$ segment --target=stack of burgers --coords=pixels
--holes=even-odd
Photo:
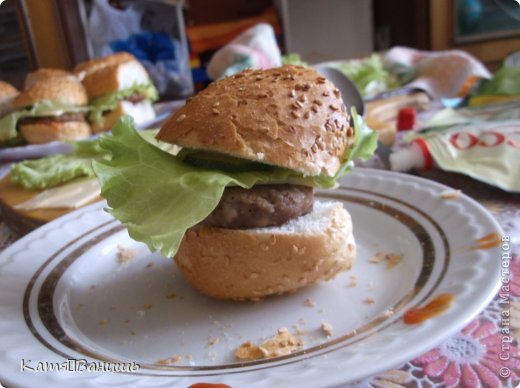
[[[6,82],[0,82],[0,147],[28,144],[40,144],[55,141],[84,139],[94,133],[109,131],[118,118],[124,114],[128,114],[133,117],[138,125],[153,119],[155,115],[151,102],[157,98],[157,93],[144,67],[129,53],[119,53],[104,58],[100,58],[77,65],[72,73],[58,69],[39,69],[27,75],[24,85],[24,90],[20,92]]]

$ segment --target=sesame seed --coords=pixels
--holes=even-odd
[[[330,92],[329,91],[325,91],[321,94],[326,97],[329,96],[330,96]]]
[[[311,148],[311,150],[313,153],[317,153],[318,149],[318,148],[317,144],[313,144]]]
[[[307,100],[307,98],[305,94],[302,94],[299,98],[298,100],[302,103],[306,102]]]
[[[220,105],[220,103],[221,102],[217,101],[211,106],[216,107]]]
[[[308,112],[305,112],[304,117],[305,119],[309,119],[310,117],[310,112],[306,111]]]
[[[311,109],[312,109],[313,112],[318,113],[318,109],[316,105],[313,105]]]
[[[331,104],[330,106],[329,104],[329,108],[334,111],[337,111],[338,109],[335,105]]]
[[[295,111],[291,111],[291,115],[295,118],[299,118],[300,117],[298,113]]]
[[[349,137],[353,136],[354,132],[352,127],[349,127],[347,131],[347,136]]]
[[[218,115],[220,113],[217,109],[213,109],[212,112],[214,115]]]
[[[326,79],[327,78],[322,77],[318,77],[317,80],[318,83],[321,84],[325,83]]]
[[[181,114],[181,115],[177,117],[176,122],[181,122],[185,120],[186,119],[186,115],[185,114]]]
[[[340,95],[340,93],[339,88],[338,90],[337,88],[333,90],[334,95],[337,97],[341,96]]]
[[[309,90],[311,87],[312,86],[308,83],[304,84],[302,89],[305,91]]]
[[[289,94],[290,97],[295,97],[296,95],[296,93],[294,89],[292,89]]]
[[[295,106],[297,107],[295,108],[302,108],[303,106],[303,105],[300,101],[296,101],[292,104]]]
[[[319,106],[322,106],[323,104],[324,103],[320,100],[314,100],[313,103]]]

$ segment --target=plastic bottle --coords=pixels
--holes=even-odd
[[[407,147],[400,149],[389,156],[391,170],[396,171],[408,171],[412,169],[430,169],[433,164],[433,160],[425,140],[420,138],[416,139]]]

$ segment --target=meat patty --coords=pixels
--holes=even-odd
[[[134,92],[129,96],[125,97],[124,100],[128,101],[134,104],[141,102],[146,99],[146,97],[138,92]]]
[[[283,184],[272,184],[268,185],[257,185],[250,189],[245,189],[238,187],[226,187],[218,207],[201,223],[206,226],[236,229],[242,229],[282,225],[290,220],[311,212],[313,204],[313,188],[299,185]]]
[[[53,122],[64,122],[77,121],[84,122],[86,121],[84,113],[76,112],[72,112],[70,113],[65,113],[61,115],[57,116],[33,117],[27,117],[22,119],[18,121],[18,125],[31,124],[35,123],[50,124]]]

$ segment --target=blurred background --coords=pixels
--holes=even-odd
[[[106,43],[121,36],[120,47],[111,46],[112,50],[130,50],[140,59],[155,64],[164,62],[169,70],[177,72],[178,85],[160,89],[162,97],[181,98],[199,89],[208,82],[206,67],[213,54],[245,30],[261,22],[272,25],[282,54],[296,53],[306,62],[311,63],[364,57],[375,51],[383,51],[397,45],[427,50],[463,49],[479,59],[492,71],[498,68],[503,58],[520,47],[520,6],[513,0],[246,0],[109,0],[6,0],[0,7],[0,78],[21,88],[26,73],[40,67],[72,69],[77,63],[106,54]],[[133,37],[130,42],[126,38],[130,33]],[[157,65],[158,73],[165,70]]]

